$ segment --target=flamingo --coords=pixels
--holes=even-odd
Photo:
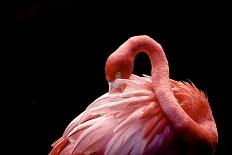
[[[113,53],[107,58],[105,69],[106,79],[109,84],[109,91],[98,98],[87,107],[85,111],[78,116],[69,124],[60,138],[52,144],[53,148],[49,155],[143,155],[193,155],[200,154],[205,155],[214,153],[218,140],[217,128],[207,96],[191,82],[176,81],[169,78],[169,67],[167,59],[161,45],[150,37],[145,35],[138,35],[130,38],[126,41]],[[151,76],[146,75],[140,76],[132,74],[135,56],[140,52],[145,52],[148,56],[151,62]]]

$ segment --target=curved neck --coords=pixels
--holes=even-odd
[[[168,62],[166,58],[166,56],[161,46],[161,45],[151,38],[147,36],[138,36],[128,39],[126,42],[120,46],[116,52],[119,56],[123,56],[129,59],[132,64],[133,62],[133,64],[128,66],[133,67],[130,69],[132,72],[133,69],[134,60],[137,54],[141,52],[145,52],[148,55],[151,62],[151,68],[152,66],[151,74],[153,81],[154,86],[161,86],[165,83],[168,82],[169,76],[169,69]]]
[[[115,73],[120,72],[123,76],[123,78],[129,78],[133,68],[134,59],[139,52],[145,52],[149,57],[151,62],[152,68],[151,72],[153,83],[154,89],[154,93],[160,104],[162,110],[166,116],[177,132],[181,135],[184,140],[191,142],[196,142],[200,141],[213,146],[215,145],[216,141],[214,137],[217,137],[217,133],[211,129],[213,125],[208,125],[208,126],[196,123],[193,119],[191,119],[188,115],[182,108],[179,104],[172,91],[169,82],[169,68],[167,60],[164,52],[161,46],[155,41],[151,38],[147,36],[136,36],[129,39],[116,50],[108,59],[106,65],[106,74],[108,82],[115,79]],[[210,124],[213,124],[212,120]],[[205,124],[210,123],[210,121]]]

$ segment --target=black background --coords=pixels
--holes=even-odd
[[[131,36],[145,34],[153,38],[162,45],[166,53],[170,66],[170,78],[177,80],[185,80],[189,79],[195,83],[197,87],[206,92],[218,127],[219,141],[216,152],[217,155],[226,154],[232,154],[231,141],[231,101],[231,56],[230,58],[232,35],[231,25],[232,13],[232,4],[227,1],[188,3],[144,1],[143,2],[129,1],[125,2],[113,1],[55,0],[34,1],[22,0],[16,2],[8,0],[7,11],[7,34],[4,39],[6,47],[5,51],[7,60],[4,64],[7,86],[5,91],[10,93],[7,103],[8,107],[6,118],[7,140],[5,144],[10,147],[9,154],[16,152],[20,154],[48,154],[52,142],[61,136],[66,126],[95,99],[108,91],[108,85],[105,79],[104,68],[106,58]],[[150,74],[150,62],[145,54],[139,54],[136,59],[134,73],[139,75]]]

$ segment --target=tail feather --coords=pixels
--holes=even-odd
[[[66,138],[62,137],[60,138],[55,142],[52,144],[53,148],[49,154],[47,155],[59,155],[59,154],[63,149],[69,142],[70,141]]]

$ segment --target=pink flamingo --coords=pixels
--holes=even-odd
[[[216,126],[208,100],[204,93],[197,89],[193,83],[185,82],[180,82],[169,79],[169,69],[166,57],[161,45],[148,36],[135,36],[130,38],[108,57],[105,68],[106,78],[109,83],[109,92],[100,97],[87,107],[87,109],[70,123],[64,132],[63,136],[52,145],[54,148],[48,155],[91,155],[95,154],[102,155],[147,155],[151,154],[156,155],[175,155],[200,154],[204,155],[213,153],[218,141],[218,135]],[[134,59],[139,52],[145,52],[150,58],[152,67],[151,76],[145,75],[141,77],[132,74]]]

